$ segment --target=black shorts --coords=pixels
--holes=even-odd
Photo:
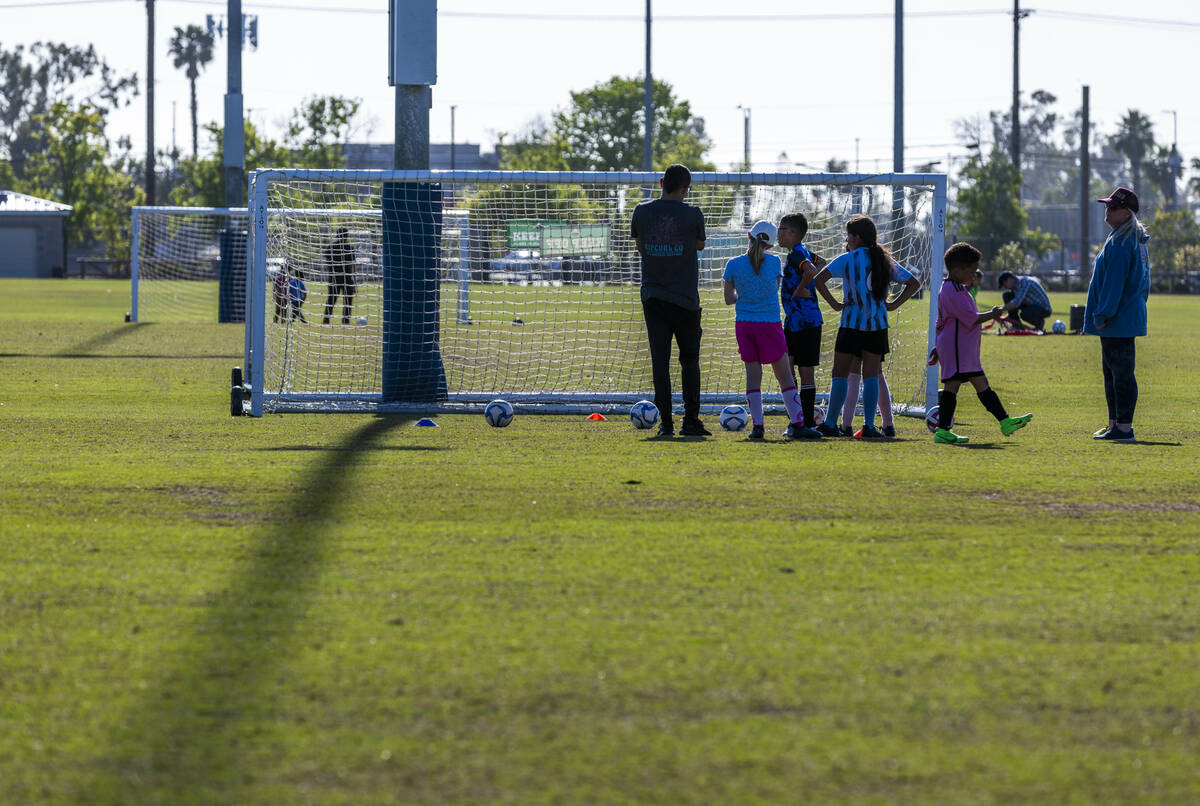
[[[888,330],[866,331],[849,328],[841,327],[838,332],[835,344],[835,352],[849,354],[860,357],[866,352],[874,353],[882,356],[887,354],[890,350]]]
[[[977,371],[959,372],[948,378],[941,379],[942,383],[953,381],[966,382],[976,377],[984,376],[985,372],[981,370]]]
[[[820,364],[821,338],[822,327],[818,325],[796,331],[790,330],[785,331],[788,352],[793,365],[808,367],[814,367]]]

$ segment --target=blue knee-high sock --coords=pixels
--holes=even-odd
[[[875,417],[877,412],[879,396],[879,391],[878,376],[864,377],[862,383],[862,389],[864,413],[864,421],[865,427],[875,428]]]
[[[828,411],[835,421],[837,416],[841,411],[847,395],[848,387],[848,381],[846,377],[834,377],[831,382]]]

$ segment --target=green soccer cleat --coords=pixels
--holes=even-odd
[[[1015,417],[1007,417],[999,423],[1003,436],[1009,436],[1029,423],[1032,418],[1032,413],[1028,413]]]
[[[948,429],[938,428],[935,432],[934,437],[935,443],[944,444],[965,444],[969,442],[969,438],[958,435]]]

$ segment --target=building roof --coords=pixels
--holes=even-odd
[[[0,190],[0,214],[43,214],[66,215],[72,211],[74,207],[8,190]]]

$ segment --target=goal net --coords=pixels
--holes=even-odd
[[[245,208],[156,207],[139,206],[132,209],[131,258],[131,320],[161,322],[244,322],[246,290],[246,247],[248,218]]]
[[[653,395],[649,352],[640,298],[640,259],[629,231],[634,206],[658,195],[659,173],[271,170],[252,175],[246,370],[251,415],[274,411],[477,410],[494,398],[505,398],[520,411],[578,412],[616,410]],[[745,377],[734,339],[734,310],[723,303],[721,274],[727,261],[744,252],[749,224],[803,211],[811,225],[804,243],[827,260],[844,251],[845,223],[855,212],[871,215],[888,250],[922,282],[919,294],[891,316],[891,352],[884,368],[897,412],[919,414],[936,400],[936,377],[926,363],[936,304],[929,282],[940,283],[945,221],[945,177],[937,174],[903,175],[694,173],[687,201],[702,208],[708,238],[699,260],[702,307],[702,403],[707,412],[744,399]],[[817,391],[827,391],[838,316],[826,309]],[[676,405],[680,405],[677,351],[671,359]],[[777,393],[766,401],[782,407]]]

